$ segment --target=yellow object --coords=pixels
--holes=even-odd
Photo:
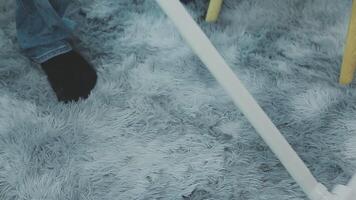
[[[356,68],[356,0],[353,0],[352,5],[352,10],[350,22],[345,46],[344,55],[342,64],[340,76],[339,80],[340,84],[348,84],[352,82]]]
[[[210,0],[208,11],[206,17],[206,21],[209,22],[213,22],[217,21],[220,11],[222,6],[223,0]]]

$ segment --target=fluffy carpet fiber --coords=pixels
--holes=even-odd
[[[67,14],[79,23],[75,41],[76,46],[95,66],[99,75],[98,85],[88,100],[69,104],[58,103],[42,71],[20,54],[15,35],[14,8],[15,1],[0,0],[0,200],[149,200],[153,199],[184,200],[300,200],[307,198],[203,65],[182,40],[171,23],[152,0],[77,0]],[[350,8],[351,0],[226,0],[219,23],[207,24],[202,19],[207,6],[207,0],[197,0],[187,7],[221,53],[318,179],[329,188],[337,184],[345,184],[356,170],[356,84],[344,87],[337,84]]]

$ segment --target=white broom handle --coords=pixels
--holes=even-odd
[[[304,163],[268,117],[255,100],[243,85],[207,37],[178,0],[156,0],[157,2],[163,10],[173,22],[185,40],[208,68],[213,75],[232,98],[234,102],[251,123],[256,130],[276,155],[291,175],[302,188],[309,198],[314,199],[319,199],[320,185],[313,176]]]
[[[354,200],[356,196],[356,175],[354,175],[354,176],[349,183],[348,186],[350,190],[350,192],[345,200]]]

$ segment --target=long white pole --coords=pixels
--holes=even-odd
[[[356,175],[354,175],[354,176],[349,183],[347,187],[349,188],[350,192],[345,200],[354,200],[356,197]]]
[[[247,118],[256,130],[276,155],[285,167],[311,200],[332,199],[331,195],[322,185],[318,183],[304,163],[276,127],[270,119],[261,108],[252,96],[243,85],[207,37],[178,0],[156,0],[163,10],[173,22],[183,37],[193,50],[207,67],[216,79],[231,97],[237,106]]]

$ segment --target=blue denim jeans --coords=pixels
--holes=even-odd
[[[19,44],[24,54],[37,63],[42,63],[56,56],[72,50],[72,48],[67,40],[71,37],[75,24],[71,21],[63,16],[71,0],[16,0],[17,4],[16,16],[17,32],[17,36]]]

